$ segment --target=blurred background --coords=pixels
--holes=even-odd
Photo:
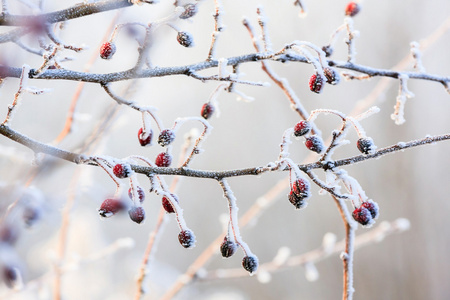
[[[161,204],[160,196],[147,193],[145,225],[136,225],[124,214],[100,221],[97,210],[103,200],[114,194],[115,184],[102,169],[55,160],[41,160],[28,149],[0,136],[0,204],[3,216],[9,204],[21,199],[3,221],[11,232],[2,233],[0,255],[3,265],[14,263],[23,273],[25,287],[17,292],[0,285],[0,299],[54,299],[55,267],[61,252],[61,228],[69,221],[60,287],[64,299],[130,299],[136,294],[136,281],[150,232],[155,228]],[[450,230],[447,222],[450,205],[448,193],[450,156],[450,143],[440,142],[349,166],[344,169],[358,180],[368,196],[379,204],[381,216],[376,223],[404,218],[410,221],[411,229],[355,251],[354,272],[355,299],[450,299],[450,261],[448,257]],[[450,97],[440,83],[410,79],[407,86],[416,96],[407,101],[405,111],[406,124],[398,126],[391,119],[399,87],[398,80],[377,78],[361,81],[343,81],[337,86],[328,85],[320,95],[310,92],[308,82],[315,69],[309,64],[271,62],[272,69],[287,80],[308,112],[318,108],[334,109],[349,114],[371,101],[382,110],[361,123],[379,148],[406,141],[450,132]],[[189,167],[204,170],[226,170],[267,165],[277,159],[282,134],[300,120],[281,89],[272,83],[269,87],[237,85],[237,90],[255,99],[251,102],[239,100],[237,94],[221,93],[218,99],[220,115],[215,114],[210,121],[214,128],[202,146],[205,151],[194,159]],[[332,232],[340,241],[344,236],[344,227],[335,203],[314,185],[308,208],[298,211],[286,200],[289,189],[286,172],[228,179],[237,200],[240,217],[282,179],[286,185],[268,206],[240,232],[261,263],[270,262],[282,247],[294,256],[320,247],[324,234]],[[300,8],[291,1],[247,0],[223,0],[223,31],[217,42],[217,58],[236,56],[256,52],[242,20],[245,15],[258,33],[256,7],[263,7],[267,18],[269,35],[275,51],[295,40],[308,41],[321,47],[328,43],[331,35],[344,21],[344,11],[347,1],[305,1],[308,14],[299,16]],[[168,215],[149,266],[145,299],[159,299],[223,230],[227,215],[228,204],[219,185],[214,181],[196,178],[181,178],[176,189],[186,221],[197,237],[196,247],[186,251],[176,240],[179,230],[173,215]],[[374,68],[390,69],[409,55],[410,42],[425,40],[449,18],[450,2],[445,0],[370,1],[362,1],[362,10],[354,19],[354,27],[361,34],[355,41],[357,63]],[[143,148],[138,144],[137,131],[142,125],[141,114],[124,106],[119,106],[96,84],[86,84],[78,101],[72,131],[58,146],[71,151],[122,158],[131,155],[144,155],[152,161],[161,150],[158,144]],[[342,291],[342,262],[336,253],[315,265],[319,276],[315,281],[308,280],[303,266],[278,271],[266,276],[194,281],[179,292],[176,299],[340,299]],[[202,82],[185,75],[136,80],[128,90],[127,99],[158,108],[157,114],[167,128],[179,117],[199,116],[200,109],[220,83]],[[90,47],[79,54],[66,50],[59,54],[75,58],[60,64],[66,69],[83,71],[109,32],[111,20],[118,17],[117,23],[152,22],[173,12],[173,1],[162,1],[158,4],[125,8],[119,16],[115,10],[68,21],[58,34],[65,43]],[[52,89],[51,93],[39,96],[24,95],[11,124],[12,128],[41,142],[52,143],[63,128],[78,82],[31,80],[29,85]],[[175,30],[165,25],[154,33],[150,57],[155,66],[180,66],[204,61],[207,57],[214,27],[214,1],[200,1],[198,14],[191,19],[176,21],[177,28],[193,35],[196,47],[186,49],[177,43]],[[137,59],[136,42],[123,31],[117,38],[117,52],[112,60],[97,59],[89,70],[94,73],[116,72],[132,68]],[[446,31],[423,54],[423,65],[428,73],[448,77],[450,34]],[[25,63],[36,69],[43,59],[28,53],[11,42],[0,45],[0,55],[9,66],[20,67]],[[221,259],[218,243],[216,254],[203,266],[205,271],[240,268],[243,254],[239,251],[229,259]],[[0,91],[0,115],[4,117],[18,87],[18,79],[7,79]],[[245,63],[240,68],[242,80],[270,82],[259,63]],[[340,125],[337,117],[321,115],[316,122],[326,140]],[[314,160],[301,141],[293,140],[290,157],[297,163]],[[178,157],[184,136],[194,128],[203,130],[198,122],[189,122],[182,126],[174,143],[174,158]],[[339,159],[357,155],[355,131],[347,136],[351,143],[338,149],[333,158]],[[31,227],[22,222],[23,208],[30,206],[39,211],[39,218]],[[347,48],[342,34],[338,39],[332,59],[346,61]],[[75,5],[78,1],[45,1],[46,13]],[[11,14],[29,14],[33,11],[21,2],[10,1]],[[126,90],[130,82],[112,83],[112,89],[119,94]],[[147,192],[150,186],[146,177],[138,175],[139,183]],[[36,38],[24,36],[23,43],[37,47]],[[387,87],[378,95],[374,94],[383,79]],[[200,73],[206,75],[217,74],[216,68]],[[358,227],[357,236],[370,230]],[[88,149],[82,145],[92,140]],[[1,28],[3,34],[12,28]]]

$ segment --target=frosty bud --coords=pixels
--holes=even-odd
[[[193,37],[187,32],[178,32],[177,39],[178,43],[183,46],[186,47],[192,47],[193,45]]]
[[[171,203],[167,197],[165,195],[162,199],[162,205],[166,212],[169,213],[174,213],[175,211]],[[178,198],[175,194],[171,194],[172,198],[178,203],[179,203],[179,199]]]
[[[352,215],[355,221],[356,221],[362,225],[364,226],[373,224],[373,222],[374,222],[370,211],[366,208],[362,206],[358,208],[357,208],[353,211]]]
[[[139,224],[145,219],[145,209],[144,211],[143,207],[137,206],[139,207],[134,206],[136,207],[132,207],[128,212],[131,220]]]
[[[142,203],[145,199],[145,193],[143,189],[139,186],[137,186],[137,192],[139,199],[140,203]],[[132,199],[133,199],[133,195],[132,188],[129,188],[128,193],[129,198]]]
[[[371,214],[371,215],[374,220],[378,218],[379,214],[379,207],[377,203],[371,200],[369,200],[365,202],[360,206],[368,209]]]
[[[116,177],[121,178],[126,178],[130,176],[132,171],[129,165],[125,164],[116,164],[113,169],[113,172]]]
[[[324,68],[324,74],[327,79],[327,83],[334,85],[337,85],[340,81],[340,76],[338,72],[333,68],[327,67],[328,68]]]
[[[147,138],[144,139],[144,133],[143,128],[140,128],[138,132],[138,139],[141,146],[144,146],[151,145],[151,140],[153,135],[153,131],[150,129],[148,130],[148,134]]]
[[[115,54],[116,50],[116,46],[114,43],[108,42],[106,42],[102,44],[100,48],[100,57],[103,59],[111,59],[114,54]]]
[[[107,199],[102,202],[102,203],[98,211],[101,217],[107,218],[112,216],[118,212],[124,209],[124,205],[120,200],[114,199]]]
[[[345,10],[345,15],[348,16],[352,17],[356,15],[360,10],[360,5],[354,2],[349,2],[346,7]]]
[[[322,77],[318,74],[315,74],[310,77],[309,84],[310,90],[316,93],[321,93],[323,89],[323,85],[324,86]]]
[[[332,49],[331,45],[325,45],[327,46],[323,46],[322,49],[325,53],[326,58],[327,57],[330,57],[333,53],[333,47]]]
[[[222,257],[226,258],[230,257],[236,252],[237,248],[237,246],[235,242],[228,240],[228,238],[229,237],[225,236],[223,241],[220,247],[220,250]]]
[[[205,119],[209,119],[212,115],[214,112],[214,106],[208,102],[203,105],[201,111],[201,116]]]
[[[252,255],[248,256],[245,256],[242,261],[242,265],[244,269],[252,274],[257,271],[258,265],[258,259],[256,256]]]
[[[298,137],[301,136],[302,136],[310,132],[312,126],[311,125],[308,121],[304,120],[302,120],[294,126],[294,135]]]
[[[179,18],[182,19],[187,19],[193,17],[198,11],[197,5],[192,3],[189,3],[184,6],[185,11],[181,14]]]
[[[365,137],[367,138],[362,138],[358,139],[357,143],[357,147],[360,152],[367,155],[368,154],[373,154],[375,151],[377,147],[374,144],[372,138],[369,138]]]
[[[192,231],[190,230],[184,230],[179,233],[178,238],[181,245],[185,248],[190,248],[194,247],[195,243],[195,237]]]
[[[163,153],[158,154],[155,161],[156,166],[161,167],[169,167],[172,161],[172,157],[169,153],[165,152],[161,152]]]
[[[310,150],[315,152],[319,154],[324,151],[324,145],[322,139],[316,135],[312,135],[314,136],[307,137],[305,142],[305,146]]]
[[[171,130],[170,129],[166,129],[162,131],[161,132],[158,138],[158,144],[164,147],[170,144],[174,141],[175,137],[175,133]]]

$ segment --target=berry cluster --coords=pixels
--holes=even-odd
[[[377,203],[371,200],[370,200],[363,202],[360,207],[356,208],[355,209],[352,214],[354,220],[364,226],[369,227],[374,223],[374,220],[378,218],[379,214],[379,208]]]

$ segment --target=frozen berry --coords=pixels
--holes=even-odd
[[[352,215],[355,221],[356,221],[362,225],[364,226],[366,225],[370,225],[373,223],[373,219],[370,211],[366,208],[362,206],[358,208],[357,208],[353,211]]]
[[[111,59],[114,54],[115,54],[116,50],[116,46],[114,43],[108,42],[106,42],[102,44],[100,48],[100,57],[103,59]]]
[[[197,5],[192,3],[189,3],[184,6],[185,11],[181,14],[179,18],[182,19],[187,19],[192,17],[197,13],[198,9],[197,10]]]
[[[312,136],[308,137],[307,137],[305,142],[305,146],[310,150],[320,154],[324,149],[324,145],[322,139],[319,137],[315,135]]]
[[[165,152],[161,152],[163,153],[158,154],[155,161],[156,166],[161,167],[169,167],[172,161],[172,157],[169,153]]]
[[[185,248],[190,248],[194,247],[195,241],[195,237],[192,231],[190,230],[184,230],[179,233],[178,238],[181,245]]]
[[[102,203],[98,211],[101,217],[107,218],[112,216],[118,212],[124,209],[124,205],[120,200],[114,199],[107,199],[102,202]]]
[[[340,76],[338,72],[333,68],[327,67],[328,68],[324,68],[324,74],[327,79],[327,83],[334,85],[337,85],[340,81]]]
[[[365,202],[360,206],[369,210],[373,219],[377,219],[379,215],[379,207],[377,203],[371,200],[369,200]]]
[[[360,5],[354,2],[349,2],[346,7],[345,10],[345,15],[348,16],[352,17],[356,15],[360,10]]]
[[[114,175],[119,178],[126,178],[130,176],[132,171],[129,165],[125,164],[119,164],[121,163],[114,165],[113,171]]]
[[[19,269],[15,267],[9,265],[6,265],[2,266],[2,278],[4,282],[8,288],[13,288],[17,287],[21,284],[20,279],[21,281],[21,277]]]
[[[299,180],[295,181],[291,188],[293,192],[297,195],[299,195],[305,197],[309,197],[309,195],[310,185],[308,181],[304,179],[297,179]]]
[[[174,141],[175,137],[175,133],[171,130],[170,129],[166,129],[162,131],[161,132],[158,138],[158,144],[159,144],[163,147],[164,147],[170,144]]]
[[[203,105],[201,111],[201,116],[205,119],[209,119],[212,115],[214,112],[214,106],[208,102]]]
[[[139,186],[137,186],[137,192],[139,199],[140,203],[142,203],[145,199],[145,193],[143,189]],[[132,188],[129,188],[128,193],[129,198],[132,199],[133,199],[133,195]]]
[[[248,256],[245,256],[242,261],[242,265],[244,269],[252,274],[257,271],[258,265],[258,259],[256,256],[252,255]]]
[[[144,133],[143,128],[140,128],[138,132],[138,139],[141,146],[144,146],[151,145],[151,141],[153,134],[153,132],[150,128],[147,133],[147,137],[145,139],[144,137]]]
[[[183,46],[186,47],[192,47],[193,45],[193,39],[191,35],[187,32],[178,32],[177,39],[178,43]]]
[[[293,190],[291,190],[289,194],[288,198],[291,204],[295,206],[296,209],[300,209],[306,207],[307,203],[306,201],[306,197],[305,197],[301,195],[295,194]]]
[[[325,53],[326,58],[327,57],[330,57],[333,53],[333,47],[332,49],[331,45],[325,45],[327,46],[323,46],[322,49]]]
[[[357,147],[360,152],[364,154],[372,154],[376,149],[376,147],[373,142],[372,138],[369,138],[365,137],[367,138],[362,138],[358,139],[357,143]]]
[[[236,252],[237,248],[237,246],[235,242],[228,240],[228,238],[229,237],[225,236],[223,241],[220,247],[220,249],[222,257],[226,258],[230,257]]]
[[[323,81],[322,77],[318,74],[315,74],[310,77],[309,84],[310,90],[316,93],[321,93],[323,89]]]
[[[29,205],[25,207],[23,212],[22,217],[27,227],[31,227],[32,226],[40,219],[42,211],[38,207]]]
[[[174,213],[175,211],[171,203],[167,197],[165,195],[162,199],[162,203],[163,207],[167,213]],[[178,203],[179,203],[178,197],[174,194],[171,194],[172,198]]]
[[[128,212],[131,220],[139,224],[145,219],[145,210],[140,206],[134,207],[132,207]]]
[[[310,132],[311,128],[311,124],[307,121],[305,120],[303,120],[299,122],[294,126],[294,135],[297,136],[297,137],[302,136]]]

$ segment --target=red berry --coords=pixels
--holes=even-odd
[[[114,165],[113,171],[114,175],[119,178],[126,178],[130,176],[132,171],[129,165],[125,164],[119,164],[121,163]]]
[[[370,211],[366,208],[361,206],[362,207],[357,208],[353,211],[352,215],[355,221],[356,221],[362,225],[364,226],[366,225],[370,225],[373,223],[373,219]]]
[[[209,119],[212,115],[214,112],[214,106],[208,102],[203,105],[201,111],[201,116],[205,119]]]
[[[125,208],[125,206],[120,200],[114,199],[107,199],[102,202],[102,203],[99,209],[98,210],[101,217],[107,218],[112,216]]]
[[[143,128],[140,128],[138,132],[138,137],[140,145],[143,146],[151,145],[151,141],[153,133],[154,132],[150,129],[149,129],[147,138],[144,139],[144,133]]]
[[[319,137],[315,135],[309,137],[307,137],[305,142],[305,146],[310,150],[316,152],[320,154],[324,149],[324,145],[322,139]]]
[[[373,219],[377,219],[379,215],[379,207],[377,203],[371,200],[365,202],[360,206],[369,210]]]
[[[111,59],[114,54],[116,51],[116,46],[114,43],[106,42],[102,44],[100,48],[100,57],[103,59]]]
[[[222,257],[226,258],[230,257],[236,252],[237,248],[237,246],[235,242],[228,240],[228,238],[229,237],[225,236],[223,241],[220,247],[220,252],[221,250]]]
[[[177,36],[177,40],[179,44],[185,47],[192,47],[193,45],[193,39],[191,35],[187,32],[178,32]]]
[[[145,210],[140,206],[134,207],[132,207],[128,212],[131,220],[139,224],[145,219]]]
[[[302,120],[294,126],[294,135],[298,137],[301,136],[302,136],[310,132],[312,126],[311,125],[308,121],[304,120]]]
[[[157,155],[155,162],[156,166],[161,167],[169,167],[172,161],[172,157],[169,153],[165,152],[163,152]]]
[[[294,205],[296,209],[300,209],[306,207],[307,204],[306,199],[304,196],[295,194],[293,190],[291,190],[289,194],[288,198],[291,204]]]
[[[139,186],[137,186],[137,192],[139,199],[140,203],[142,203],[145,199],[145,193],[143,189]],[[133,199],[133,195],[132,188],[129,188],[128,193],[129,198],[132,199]]]
[[[187,19],[192,17],[197,13],[198,9],[196,4],[189,3],[191,4],[186,4],[184,7],[185,11],[181,14],[179,18],[182,19]]]
[[[173,142],[175,138],[175,134],[172,130],[168,129],[162,130],[158,138],[158,144],[159,144],[163,147],[168,145],[172,143]]]
[[[321,93],[323,89],[323,81],[322,77],[318,74],[315,74],[310,77],[309,84],[310,90],[316,93]]]
[[[357,143],[357,147],[360,152],[367,155],[367,154],[371,154],[375,152],[376,148],[376,147],[373,142],[372,138],[369,138],[365,137],[367,138],[362,138],[358,139]]]
[[[162,199],[162,203],[163,207],[167,213],[174,213],[175,211],[171,203],[168,198],[164,196]],[[179,202],[178,197],[174,194],[171,194],[171,195],[175,200],[178,204]]]
[[[338,84],[340,81],[340,76],[338,72],[334,69],[329,67],[325,68],[324,69],[324,74],[327,79],[327,83],[334,85]]]
[[[346,7],[345,10],[345,15],[352,17],[356,15],[360,10],[360,5],[354,2],[349,2]]]
[[[195,243],[195,237],[192,231],[190,230],[184,230],[179,233],[178,238],[181,245],[185,248],[190,248],[194,247]]]
[[[300,195],[304,197],[309,197],[309,193],[310,185],[308,181],[304,179],[298,179],[297,182],[296,180],[292,186],[292,190],[296,195]]]
[[[252,255],[248,256],[245,256],[242,261],[242,265],[244,269],[252,274],[257,270],[259,263],[258,264],[258,259],[256,256]]]

